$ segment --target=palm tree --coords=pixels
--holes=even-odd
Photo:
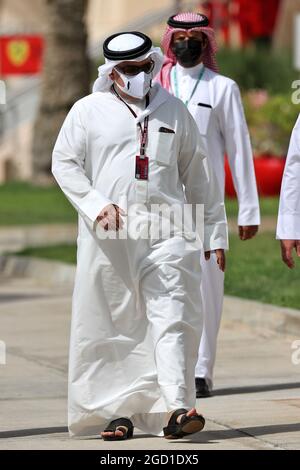
[[[46,48],[42,78],[40,106],[35,124],[32,150],[33,158],[33,171],[35,180],[50,176],[52,150],[60,128],[65,117],[75,101],[89,93],[90,76],[89,69],[89,61],[87,55],[87,35],[85,23],[85,17],[88,0],[45,0],[47,18]]]

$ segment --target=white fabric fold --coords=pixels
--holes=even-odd
[[[53,154],[53,173],[65,194],[79,213],[79,224],[76,277],[73,298],[70,349],[68,401],[68,419],[70,434],[76,436],[99,435],[111,420],[123,416],[130,417],[143,432],[160,435],[167,419],[166,413],[177,408],[190,408],[195,406],[195,384],[194,375],[201,333],[200,258],[200,245],[184,238],[175,225],[172,229],[173,237],[144,238],[133,237],[110,239],[102,238],[104,231],[98,224],[94,230],[90,223],[107,199],[126,209],[128,225],[138,219],[142,226],[148,223],[152,204],[183,208],[185,203],[204,205],[204,221],[210,226],[204,245],[211,249],[216,248],[215,241],[219,240],[220,246],[227,245],[227,224],[222,198],[206,155],[202,151],[202,142],[193,119],[183,104],[162,89],[158,84],[151,91],[149,127],[146,154],[149,158],[149,181],[135,180],[135,159],[140,143],[140,132],[127,108],[112,92],[94,93],[78,101],[70,111],[59,134]],[[137,215],[131,214],[130,210],[137,202],[140,208]],[[161,127],[172,129],[173,133],[160,132]]]
[[[282,183],[277,228],[276,239],[285,239],[300,240],[300,116],[299,116],[292,134],[287,158]]]

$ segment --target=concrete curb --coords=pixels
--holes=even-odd
[[[300,310],[292,309],[246,299],[230,296],[225,296],[223,310],[224,318],[230,320],[245,323],[254,328],[269,329],[275,332],[300,336]]]
[[[40,259],[40,258],[16,256],[9,255],[7,256],[0,256],[0,275],[7,277],[24,277],[33,278],[42,284],[46,284],[53,287],[62,285],[67,286],[72,286],[74,282],[76,266],[56,261]]]
[[[45,246],[55,244],[75,243],[77,236],[77,224],[47,224],[43,225],[21,226],[0,227],[0,253],[11,252],[15,252],[31,246],[39,247],[40,246]]]
[[[265,329],[269,329],[275,332],[300,336],[300,310],[296,310],[258,302],[226,295],[224,301],[223,317],[225,320],[236,321],[247,324],[254,328]],[[49,285],[54,287],[62,285],[72,287],[74,282],[76,266],[60,262],[41,259],[37,258],[7,255],[8,256],[0,256],[0,275],[8,277],[27,277],[37,279],[40,283]]]

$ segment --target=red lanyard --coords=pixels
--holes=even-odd
[[[138,124],[140,128],[141,132],[140,151],[140,158],[143,159],[145,158],[145,150],[147,142],[148,134],[148,133],[149,116],[145,116],[143,128],[140,122]],[[131,113],[135,118],[137,118],[137,114],[135,112],[117,92],[114,87],[112,85],[112,89],[114,93],[127,107]],[[146,107],[148,107],[150,99],[149,98],[149,94],[147,94],[146,97]]]
[[[145,117],[144,121],[144,125],[143,129],[140,123],[139,124],[141,131],[141,136],[140,153],[140,157],[143,158],[145,157],[145,149],[147,141],[148,135],[148,129],[149,119],[149,115]],[[147,107],[149,103],[149,98],[147,94],[146,99],[146,107]]]

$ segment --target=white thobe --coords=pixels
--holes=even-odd
[[[238,86],[234,81],[211,70],[206,68],[193,96],[191,95],[204,66],[199,64],[191,68],[183,68],[178,62],[171,72],[171,87],[170,92],[177,95],[176,90],[174,69],[176,69],[178,97],[184,102],[188,101],[188,108],[195,120],[200,134],[206,143],[208,154],[216,174],[221,192],[224,197],[225,190],[225,182],[224,159],[226,153],[227,155],[239,204],[238,225],[243,226],[260,224],[259,204],[250,139]],[[213,370],[216,356],[217,340],[223,306],[224,288],[224,275],[217,265],[215,255],[207,262],[202,255],[201,260],[203,274],[201,287],[203,303],[204,326],[199,351],[199,357],[196,368],[196,376],[205,378],[211,389],[213,385]]]
[[[292,134],[283,177],[281,189],[279,209],[276,238],[283,240],[300,240],[300,116],[299,116],[294,128]]]
[[[70,111],[59,134],[53,153],[52,171],[62,189],[79,214],[79,230],[77,242],[77,266],[72,308],[72,320],[70,346],[68,410],[69,429],[72,436],[98,435],[113,418],[127,417],[144,432],[161,435],[167,412],[182,407],[189,408],[195,405],[194,369],[196,365],[202,322],[199,312],[201,271],[199,262],[200,248],[177,234],[169,239],[148,239],[130,237],[122,239],[102,239],[103,231],[95,219],[106,204],[113,203],[122,206],[125,199],[129,207],[134,203],[147,204],[147,210],[141,209],[139,216],[142,223],[148,220],[150,204],[163,204],[205,203],[204,249],[227,248],[227,225],[223,201],[219,192],[194,121],[180,100],[175,99],[157,84],[151,91],[150,105],[135,120],[125,105],[112,92],[97,92],[78,101]],[[140,131],[138,125],[149,114],[149,133],[146,151],[149,158],[149,181],[142,181],[135,179],[135,156],[139,153]],[[158,132],[161,126],[174,130],[174,134]]]

